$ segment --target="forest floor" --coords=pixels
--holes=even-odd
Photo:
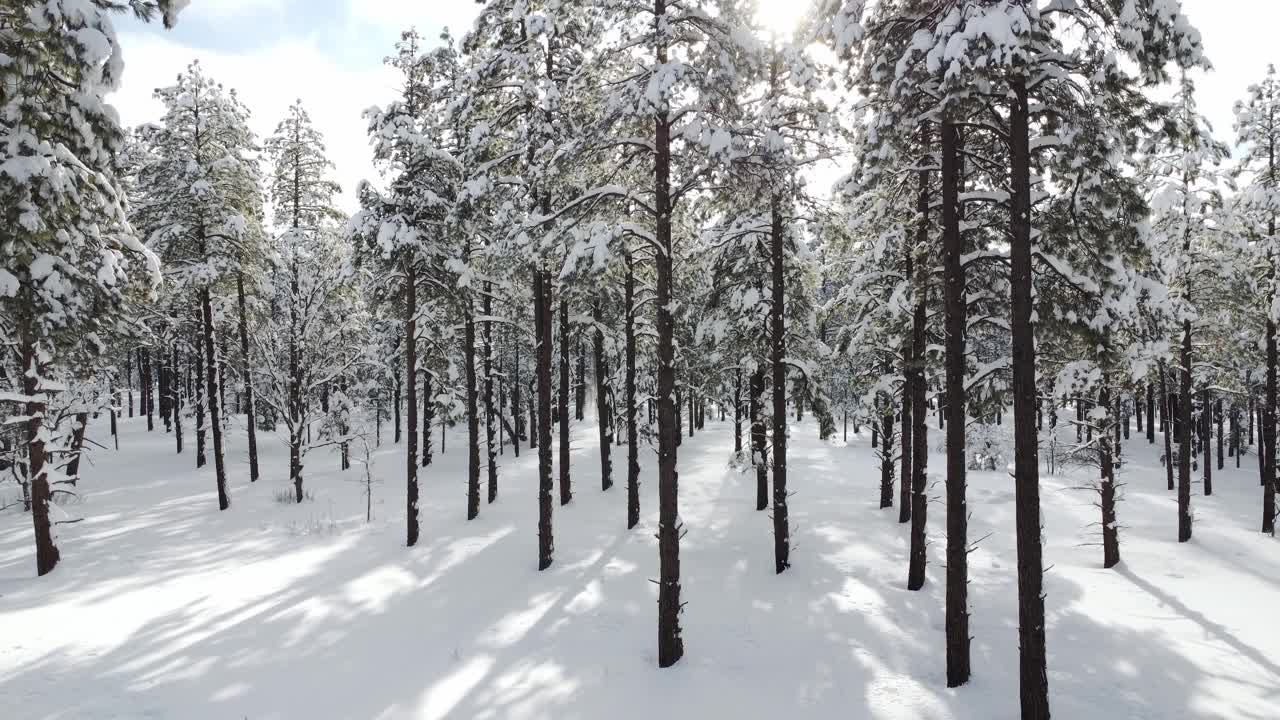
[[[944,519],[940,434],[930,436],[929,571],[923,591],[905,590],[908,533],[894,509],[877,509],[878,465],[866,434],[845,442],[821,443],[812,422],[794,424],[790,470],[794,547],[790,571],[774,575],[770,513],[754,510],[754,474],[731,469],[732,422],[712,422],[680,449],[684,660],[669,670],[656,668],[656,485],[652,452],[643,452],[642,525],[625,531],[625,472],[610,491],[601,492],[594,424],[574,427],[574,501],[555,510],[555,563],[545,572],[536,571],[536,455],[502,456],[499,500],[465,521],[465,438],[454,431],[437,462],[423,472],[422,541],[404,548],[404,448],[385,442],[375,456],[374,521],[366,524],[361,465],[343,474],[327,449],[309,458],[306,483],[313,497],[300,505],[285,504],[287,453],[279,440],[263,437],[262,481],[249,484],[242,437],[228,451],[233,507],[217,511],[212,466],[194,471],[190,427],[184,455],[174,455],[171,437],[135,419],[123,421],[119,451],[97,449],[83,475],[80,501],[55,515],[84,521],[57,527],[63,562],[51,576],[35,579],[30,517],[11,509],[0,516],[0,716],[14,720],[66,718],[191,719],[685,718],[1002,719],[1018,717],[1013,485],[1006,472],[970,473],[970,586],[974,679],[960,689],[945,689],[943,637]],[[1195,538],[1176,543],[1176,509],[1155,449],[1136,433],[1126,445],[1120,567],[1102,570],[1094,493],[1078,489],[1095,471],[1081,467],[1043,481],[1050,688],[1055,718],[1273,720],[1280,715],[1280,543],[1259,533],[1261,495],[1254,456],[1215,475],[1214,496],[1195,490]],[[97,441],[109,444],[104,420],[89,429]],[[615,470],[625,468],[625,448],[615,448]]]

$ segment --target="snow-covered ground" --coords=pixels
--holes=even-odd
[[[943,673],[941,457],[931,457],[930,567],[924,591],[906,591],[907,528],[876,507],[878,475],[868,436],[827,445],[809,422],[794,425],[790,476],[795,545],[792,570],[775,577],[768,512],[754,511],[754,476],[731,470],[732,424],[713,422],[680,450],[685,658],[673,669],[656,668],[656,483],[646,462],[642,526],[625,531],[625,488],[600,492],[594,425],[574,430],[575,500],[555,513],[555,565],[537,572],[534,454],[502,457],[500,499],[466,522],[463,437],[452,433],[446,456],[424,472],[423,541],[413,550],[403,547],[403,448],[385,444],[376,456],[375,521],[366,525],[359,466],[344,474],[328,452],[313,454],[306,469],[314,499],[298,506],[279,503],[287,459],[281,443],[264,439],[263,480],[250,486],[239,437],[230,448],[233,508],[218,512],[211,467],[193,471],[189,426],[185,455],[173,455],[172,438],[133,419],[122,424],[121,451],[96,450],[82,484],[83,502],[65,509],[84,522],[58,527],[64,561],[50,577],[36,579],[29,517],[10,510],[0,517],[0,717],[16,720],[55,718],[291,719],[296,718],[861,718],[994,720],[1017,717],[1016,602],[1012,480],[1004,473],[970,474],[971,539],[989,535],[970,556],[974,680],[948,691]],[[1258,533],[1260,492],[1254,458],[1216,475],[1214,497],[1195,492],[1195,540],[1176,544],[1175,506],[1153,448],[1136,434],[1127,444],[1121,567],[1103,571],[1091,524],[1098,520],[1091,493],[1072,489],[1090,474],[1084,469],[1043,483],[1053,715],[1059,718],[1268,720],[1280,717],[1280,543]],[[90,428],[105,443],[105,422]]]

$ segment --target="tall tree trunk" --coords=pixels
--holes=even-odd
[[[971,674],[969,624],[967,597],[967,514],[966,444],[967,400],[965,389],[967,307],[959,195],[963,182],[960,158],[959,128],[948,121],[941,129],[942,216],[942,261],[945,337],[945,411],[949,418],[946,427],[946,501],[947,515],[945,625],[947,656],[947,686],[956,687],[967,682]]]
[[[1190,501],[1191,493],[1191,465],[1193,421],[1192,417],[1191,376],[1191,352],[1192,345],[1190,320],[1184,320],[1181,345],[1179,375],[1180,380],[1178,417],[1179,457],[1177,496],[1178,500],[1178,542],[1186,542],[1192,537],[1192,522]]]
[[[76,486],[79,478],[79,471],[83,449],[85,433],[87,428],[88,412],[75,413],[71,445],[69,449],[70,457],[65,474],[69,483]]]
[[[1015,75],[1011,81],[1013,101],[1009,116],[1012,197],[1010,259],[1015,457],[1015,496],[1019,599],[1020,691],[1021,720],[1046,720],[1050,717],[1047,674],[1038,464],[1038,439],[1035,424],[1036,394],[1035,376],[1036,368],[1033,323],[1033,280],[1031,226],[1031,163],[1028,95],[1024,77]]]
[[[760,364],[752,374],[749,385],[749,411],[751,422],[752,463],[756,473],[757,486],[756,501],[756,509],[761,512],[769,507],[767,432],[763,411],[764,388],[765,384],[764,366]]]
[[[570,384],[571,380],[568,311],[568,303],[564,296],[562,288],[559,300],[559,369],[558,416],[560,421],[559,432],[559,498],[561,506],[567,504],[572,500],[570,456]]]
[[[742,449],[742,427],[741,422],[742,418],[741,407],[742,371],[740,367],[735,370],[735,381],[733,393],[734,417],[734,449],[735,453],[741,453]]]
[[[1104,569],[1113,567],[1120,562],[1117,524],[1115,470],[1113,455],[1113,442],[1109,433],[1103,432],[1099,442],[1100,470],[1100,500],[1102,516],[1102,529],[1104,560]],[[1109,383],[1109,378],[1104,376],[1098,400],[1101,407],[1111,410]]]
[[[133,381],[133,364],[132,359],[135,353],[126,351],[125,355],[127,396],[128,417],[132,418],[134,414]]]
[[[140,366],[143,370],[144,376],[144,390],[143,401],[147,418],[147,431],[154,431],[154,383],[153,366],[149,351],[140,349]]]
[[[1212,496],[1212,480],[1213,459],[1212,438],[1212,399],[1210,394],[1206,389],[1202,394],[1202,409],[1199,420],[1200,430],[1204,452],[1203,489],[1205,496]]]
[[[485,317],[483,328],[483,371],[484,375],[483,392],[484,396],[487,467],[487,500],[490,504],[496,501],[498,493],[497,454],[495,447],[495,427],[494,394],[492,367],[493,352],[492,331],[492,284],[486,280],[483,287],[482,311]],[[502,406],[500,400],[497,406],[500,410]],[[500,437],[498,444],[500,450],[501,444]]]
[[[110,433],[114,442],[114,449],[118,452],[119,446],[118,425],[117,421],[118,413],[117,401],[115,399],[115,392],[114,387],[108,387],[108,396],[113,398],[112,402],[108,409],[109,413]]]
[[[895,413],[892,393],[886,393],[882,399],[879,433],[881,462],[880,508],[892,507],[894,491],[894,472],[893,441]],[[910,504],[909,493],[900,500],[899,523],[910,522]],[[909,488],[909,476],[904,482],[904,487]]]
[[[771,195],[771,241],[770,245],[772,273],[771,292],[771,353],[773,416],[772,456],[773,479],[773,510],[775,573],[782,573],[789,567],[790,535],[787,488],[787,414],[786,391],[787,372],[786,361],[786,316],[784,233],[781,196],[776,192]]]
[[[585,418],[586,365],[584,342],[579,334],[576,344],[576,378],[574,403],[575,401],[575,419],[582,422]]]
[[[670,136],[671,122],[666,110],[661,110],[655,119],[655,232],[657,364],[656,401],[658,407],[659,563],[658,642],[658,665],[664,668],[674,665],[685,653],[679,619],[682,607],[681,595],[679,542],[681,531],[678,506],[677,441],[677,408],[673,401],[675,387],[673,305],[673,265],[674,249],[671,226],[673,206],[670,192],[671,140]],[[657,38],[656,63],[661,68],[668,62],[666,26],[670,19],[667,12],[667,0],[653,0],[655,34]]]
[[[299,304],[301,300],[300,293],[300,270],[298,261],[295,256],[290,263],[290,283],[291,294],[290,311],[289,360],[289,405],[288,410],[290,417],[288,424],[290,435],[290,480],[294,487],[295,502],[300,503],[304,501],[303,452],[304,431],[303,408],[303,377],[301,363]],[[396,412],[396,440],[399,441],[400,425],[399,404],[400,376],[397,367],[395,392]]]
[[[246,413],[248,456],[251,483],[259,478],[259,469],[256,434],[256,418],[253,389],[253,380],[250,366],[249,345],[247,325],[247,307],[243,273],[237,272],[238,323],[242,358],[242,372],[244,387],[244,402]]]
[[[415,546],[419,538],[420,529],[419,524],[418,443],[417,370],[418,359],[416,350],[417,306],[416,268],[414,258],[409,257],[404,260],[406,301],[404,334],[405,356],[405,382],[407,417],[406,428],[407,438],[406,471],[407,492],[406,505],[407,528],[406,543],[409,548]]]
[[[433,374],[424,367],[421,371],[422,381],[422,402],[421,445],[420,449],[421,457],[420,465],[425,468],[432,463],[433,449],[431,432],[434,425],[435,415],[435,409],[433,383]],[[441,421],[441,454],[445,453],[445,430],[447,415]]]
[[[611,456],[611,448],[613,441],[613,416],[607,392],[607,382],[608,370],[604,347],[603,319],[600,299],[593,302],[592,313],[594,327],[592,347],[599,440],[599,448],[601,468],[601,490],[609,490],[613,484]],[[578,418],[582,418],[582,408],[580,403]],[[582,360],[584,356],[581,352],[578,359]],[[584,377],[586,373],[580,373],[580,377]],[[585,386],[585,378],[580,385]]]
[[[46,366],[41,361],[34,330],[28,327],[22,336],[23,392],[27,399],[25,409],[28,443],[28,484],[30,488],[30,504],[36,548],[37,575],[42,576],[52,571],[60,560],[60,553],[54,541],[49,513],[52,495],[47,466],[48,460],[45,449],[44,417],[47,410],[46,396],[41,383]]]
[[[537,449],[539,444],[540,429],[541,427],[538,420],[539,415],[538,404],[538,395],[536,379],[536,366],[535,368],[535,380],[531,381],[527,390],[528,402],[528,410],[530,430],[529,435],[529,443],[530,449]]]
[[[696,394],[691,389],[688,395],[688,413],[689,415],[688,430],[689,437],[693,438],[696,424],[695,396]]]
[[[638,523],[640,510],[639,497],[638,426],[637,412],[636,362],[635,303],[635,287],[634,262],[630,252],[626,252],[624,256],[626,272],[624,286],[625,377],[624,381],[627,449],[627,528],[632,529]]]
[[[673,409],[674,435],[675,447],[677,448],[681,445],[683,432],[682,416],[683,408],[682,393],[678,386],[673,389]]]
[[[210,292],[207,287],[200,290],[205,351],[205,366],[207,384],[206,395],[212,436],[214,461],[219,504],[220,510],[227,510],[230,505],[224,461],[223,441],[219,403],[220,393],[214,336],[212,306]]]
[[[393,407],[394,429],[394,443],[398,444],[401,440],[402,430],[401,414],[402,400],[402,389],[403,379],[401,369],[396,366],[395,373],[395,381],[393,389]]]
[[[160,352],[157,356],[157,362],[159,369],[159,406],[160,416],[166,432],[170,432],[172,428],[172,420],[170,414],[170,389],[171,374],[167,360],[167,354]]]
[[[510,387],[511,399],[511,405],[516,437],[513,441],[513,453],[519,458],[520,442],[526,438],[521,393],[520,368],[520,340],[518,334],[513,341],[513,374]]]
[[[1174,457],[1172,453],[1171,410],[1169,406],[1170,398],[1167,386],[1167,373],[1163,361],[1159,361],[1158,364],[1160,380],[1162,433],[1164,438],[1164,464],[1166,472],[1167,489],[1172,491],[1175,487]]]
[[[1155,413],[1154,392],[1153,385],[1149,380],[1146,384],[1146,434],[1148,442],[1152,444],[1155,442],[1155,426],[1154,417]]]
[[[468,292],[465,300],[464,339],[464,351],[467,415],[468,458],[467,505],[467,520],[478,518],[480,506],[480,436],[478,382],[476,375],[476,336],[474,302]]]
[[[530,435],[536,435],[539,461],[539,570],[545,570],[552,564],[554,548],[552,529],[553,497],[552,450],[551,446],[552,364],[552,340],[551,273],[544,271],[540,260],[535,269],[535,308],[537,343],[537,410],[530,413],[532,420],[536,418],[537,432]]]
[[[195,359],[195,379],[194,385],[196,408],[196,419],[195,423],[197,456],[196,461],[196,467],[201,469],[206,463],[206,416],[203,379],[204,371],[204,356],[198,334],[192,346]],[[200,317],[199,312],[196,317]]]
[[[182,405],[181,380],[182,376],[178,343],[175,339],[172,349],[173,366],[177,375],[174,388],[174,430],[176,453],[181,454],[183,450]]]
[[[918,174],[918,222],[915,246],[912,250],[914,277],[907,275],[912,284],[912,297],[914,302],[909,370],[910,374],[910,421],[907,416],[908,398],[904,398],[903,434],[910,432],[912,439],[910,471],[911,498],[912,502],[908,584],[908,590],[919,590],[924,586],[927,557],[926,552],[926,526],[927,520],[926,473],[928,452],[926,422],[926,385],[925,368],[927,308],[927,281],[930,269],[927,262],[929,205],[929,170],[921,170]],[[920,130],[921,145],[925,148],[932,148],[932,131],[930,122],[922,122]],[[906,484],[908,476],[903,475],[902,482]]]
[[[1278,360],[1276,322],[1268,318],[1266,326],[1266,364],[1265,397],[1262,410],[1262,439],[1258,453],[1260,466],[1263,470],[1263,524],[1262,531],[1274,535],[1275,529],[1277,480],[1275,463],[1276,453],[1276,439],[1277,369],[1280,364]]]
[[[226,359],[227,355],[225,335],[219,335],[218,339],[219,343],[216,347],[216,353],[218,373],[217,378],[218,384],[219,418],[225,423],[227,410],[226,391]]]
[[[1255,398],[1251,395],[1249,399],[1248,412],[1248,438],[1247,442],[1252,447],[1255,443],[1255,422],[1257,413],[1261,412],[1260,407],[1255,413]]]

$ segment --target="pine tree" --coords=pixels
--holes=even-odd
[[[0,68],[3,150],[0,193],[9,221],[0,237],[0,312],[7,335],[16,338],[16,366],[21,369],[21,384],[7,401],[19,403],[27,420],[27,470],[39,576],[52,571],[60,558],[48,512],[52,496],[48,454],[50,435],[45,423],[51,395],[62,390],[48,374],[64,352],[86,339],[93,343],[100,325],[119,309],[125,287],[156,278],[157,265],[127,224],[125,193],[113,162],[125,139],[114,111],[105,102],[105,95],[117,87],[124,67],[111,19],[114,13],[129,11],[146,21],[161,13],[166,27],[171,27],[183,2],[121,0],[64,7],[58,3],[0,9],[0,52],[7,60]],[[50,71],[53,67],[65,68],[65,75]]]
[[[1277,173],[1277,153],[1280,149],[1280,86],[1274,66],[1269,65],[1263,82],[1250,87],[1248,100],[1235,104],[1237,145],[1241,154],[1236,173],[1252,173],[1252,183],[1241,194],[1240,208],[1235,214],[1241,218],[1264,272],[1258,283],[1263,288],[1261,310],[1265,317],[1265,388],[1262,406],[1262,438],[1258,455],[1263,487],[1262,532],[1275,534],[1277,479],[1275,460],[1278,354],[1277,356],[1276,223],[1280,198]]]
[[[432,274],[443,272],[448,250],[440,241],[441,232],[456,200],[456,189],[461,170],[453,156],[442,148],[438,113],[440,92],[431,57],[421,52],[421,38],[413,31],[406,31],[397,45],[397,53],[385,61],[404,78],[401,99],[384,107],[366,111],[375,159],[394,173],[387,191],[380,192],[367,182],[357,189],[362,209],[348,223],[348,234],[357,242],[357,263],[378,280],[379,290],[375,302],[392,302],[401,310],[407,414],[407,546],[414,547],[419,537],[418,430],[418,395],[420,363],[418,348],[421,324],[431,309],[419,286],[440,283]]]
[[[303,502],[303,462],[307,449],[306,432],[317,409],[311,391],[326,386],[349,364],[350,348],[338,342],[344,323],[352,322],[348,304],[343,304],[344,258],[336,245],[335,228],[342,219],[333,202],[339,187],[325,176],[332,166],[325,155],[325,143],[300,102],[296,102],[263,145],[271,164],[267,187],[279,231],[279,258],[268,282],[271,307],[265,331],[256,339],[258,360],[255,371],[265,379],[266,402],[285,420],[289,449],[289,479],[297,502]]]

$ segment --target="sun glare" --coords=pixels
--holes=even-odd
[[[782,34],[788,34],[794,31],[805,17],[812,9],[812,0],[757,0],[757,6],[756,13],[758,21],[766,31]]]

